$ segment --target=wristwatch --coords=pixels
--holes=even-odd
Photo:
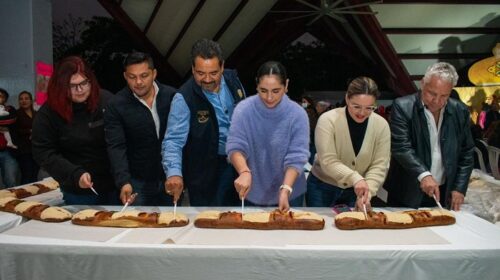
[[[289,195],[290,193],[291,195],[293,190],[291,186],[284,184],[280,186],[280,190],[283,189],[285,189],[289,191]]]

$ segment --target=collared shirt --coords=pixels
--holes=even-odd
[[[210,92],[205,90],[203,92],[209,101],[212,105],[216,114],[219,130],[219,136],[218,155],[225,155],[227,136],[229,130],[231,117],[234,110],[234,100],[230,93],[229,89],[226,84],[224,78],[222,77],[219,93]]]
[[[432,164],[431,165],[430,172],[428,171],[424,172],[417,177],[420,182],[425,176],[432,175],[435,181],[440,185],[444,184],[445,180],[445,176],[443,163],[442,158],[440,142],[440,134],[444,111],[444,106],[440,111],[439,116],[439,120],[437,126],[433,115],[426,107],[424,110],[427,121],[427,124],[430,137],[431,153]]]
[[[167,130],[162,145],[162,161],[164,170],[168,177],[175,176],[182,176],[182,150],[186,143],[190,127],[190,110],[182,94],[176,93],[173,98],[167,124]],[[226,84],[224,78],[222,78],[219,94],[215,93],[203,92],[214,108],[219,126],[219,142],[218,153],[225,156],[225,146],[231,118],[234,110],[234,101],[229,89]]]
[[[157,86],[156,82],[153,82],[154,92],[154,96],[153,101],[151,109],[146,102],[146,101],[136,95],[136,93],[133,94],[136,99],[140,102],[151,112],[154,122],[158,139],[159,139],[159,135],[160,123],[158,112],[156,106],[156,101],[159,90],[158,86]]]

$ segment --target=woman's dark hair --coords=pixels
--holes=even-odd
[[[313,98],[307,95],[303,96],[302,95],[302,99],[305,99],[311,106],[315,106],[315,103],[313,99],[311,99]]]
[[[31,101],[32,101],[31,106],[31,110],[32,112],[34,110],[33,105],[33,97],[31,93],[27,91],[21,91],[18,96],[18,102],[20,98],[23,95],[28,95]]]
[[[0,88],[0,93],[4,95],[5,99],[5,103],[7,101],[9,97],[9,93],[7,92],[8,91],[2,88]]]
[[[258,84],[260,80],[263,76],[270,75],[275,75],[279,78],[281,85],[285,85],[288,78],[287,75],[285,67],[279,62],[275,61],[268,61],[261,65],[257,71],[256,82]]]
[[[81,57],[75,56],[71,56],[64,58],[57,63],[54,71],[49,81],[47,91],[48,96],[47,103],[50,108],[56,112],[68,123],[72,121],[73,114],[72,109],[72,103],[70,83],[71,77],[75,74],[79,74],[87,78],[91,86],[90,90],[90,94],[86,102],[87,110],[93,112],[97,109],[100,89],[98,82],[91,68]]]
[[[371,78],[361,76],[354,79],[349,85],[347,91],[347,97],[350,98],[354,96],[354,95],[365,94],[374,96],[376,100],[380,95],[377,85]]]

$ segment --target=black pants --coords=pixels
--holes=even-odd
[[[17,159],[21,173],[21,183],[22,185],[30,183],[38,181],[37,180],[37,176],[39,171],[39,167],[38,165],[34,160],[31,153],[27,154],[21,154],[17,156]]]
[[[198,189],[194,190],[190,188],[189,190],[189,200],[191,206],[235,206],[242,205],[234,186],[234,181],[238,176],[233,166],[227,162],[227,156],[223,155],[219,155],[217,162],[217,171],[215,183],[213,186],[206,186],[202,189]]]

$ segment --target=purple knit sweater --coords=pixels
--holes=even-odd
[[[251,190],[246,199],[258,205],[274,205],[278,204],[279,187],[282,185],[286,169],[292,167],[301,172],[293,187],[293,191],[290,200],[306,192],[306,183],[303,168],[309,157],[309,124],[307,115],[305,110],[285,95],[277,106],[272,109],[267,108],[256,94],[240,102],[234,111],[226,145],[226,150],[228,155],[236,151],[242,152],[252,173],[252,183]]]

